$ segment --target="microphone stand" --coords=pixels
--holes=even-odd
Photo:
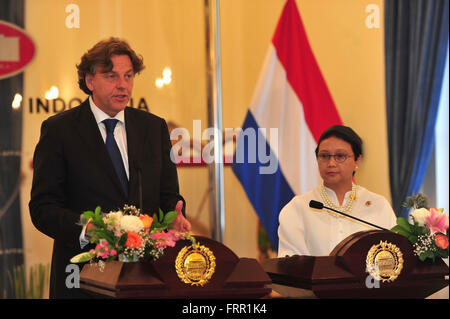
[[[371,223],[360,219],[356,217],[352,216],[342,212],[329,207],[324,206],[323,203],[317,201],[311,200],[309,204],[309,205],[311,208],[320,209],[320,210],[324,208],[332,211],[350,218],[369,225],[376,228],[386,231],[390,231],[387,229],[382,227]]]
[[[136,172],[137,170],[138,184],[138,193],[139,207],[142,213],[143,208],[143,204],[142,187],[142,172],[140,164],[136,162],[135,164]]]

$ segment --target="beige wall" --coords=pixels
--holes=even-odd
[[[383,1],[362,1],[342,0],[340,1],[301,1],[299,7],[304,17],[303,20],[315,55],[335,102],[344,124],[352,127],[364,139],[363,160],[356,178],[358,183],[377,193],[381,194],[390,200],[386,116],[385,112],[384,67]],[[368,4],[377,4],[380,9],[380,28],[368,28],[365,23],[366,18],[369,14],[364,10]]]
[[[50,262],[51,240],[36,231],[30,223],[27,206],[32,174],[29,165],[39,134],[40,123],[51,114],[29,113],[28,98],[42,98],[51,85],[58,85],[62,99],[68,100],[73,97],[85,98],[77,87],[75,65],[83,53],[99,40],[112,35],[126,38],[135,49],[144,56],[145,70],[136,78],[133,97],[146,99],[151,111],[192,131],[192,120],[202,120],[202,129],[206,128],[206,87],[203,0],[77,0],[81,16],[79,29],[65,28],[65,6],[74,1],[48,0],[28,0],[26,8],[26,29],[37,45],[37,56],[25,72],[23,163],[24,180],[22,194],[22,212],[26,260],[29,265],[40,262]],[[369,29],[365,26],[366,4],[375,3],[382,9],[383,1],[348,0],[332,1],[303,0],[297,2],[313,50],[344,123],[355,128],[365,141],[365,159],[357,176],[357,182],[389,198],[384,92],[383,29]],[[236,128],[242,125],[265,56],[283,6],[284,0],[221,0],[223,107],[223,128]],[[229,167],[225,167],[226,228],[225,244],[242,257],[257,257],[257,218],[242,188]],[[187,201],[188,214],[193,220],[194,232],[204,234],[209,228],[209,201],[203,197],[208,188],[208,167],[179,168],[181,192]],[[158,90],[153,83],[165,66],[171,66],[174,80],[170,86]]]

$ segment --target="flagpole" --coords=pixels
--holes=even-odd
[[[208,127],[214,127],[214,162],[209,165],[210,205],[210,215],[211,237],[216,240],[223,243],[224,239],[225,223],[224,183],[223,154],[222,100],[221,73],[220,36],[220,27],[219,0],[205,0],[205,15],[207,66],[207,96],[208,118]]]

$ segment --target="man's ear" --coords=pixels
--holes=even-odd
[[[94,75],[88,73],[87,75],[86,73],[85,79],[85,83],[87,87],[90,91],[93,91],[93,81]]]

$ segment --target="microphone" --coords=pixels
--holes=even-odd
[[[366,224],[377,228],[382,230],[389,231],[389,230],[380,226],[376,225],[373,224],[355,217],[339,211],[329,207],[323,206],[325,205],[321,202],[313,200],[311,200],[309,204],[310,207],[316,209],[322,210],[324,208],[333,211],[337,213]]]
[[[141,211],[141,213],[143,209],[143,205],[142,188],[142,180],[141,165],[139,162],[135,162],[134,165],[137,172],[138,178],[138,190],[139,208]]]

